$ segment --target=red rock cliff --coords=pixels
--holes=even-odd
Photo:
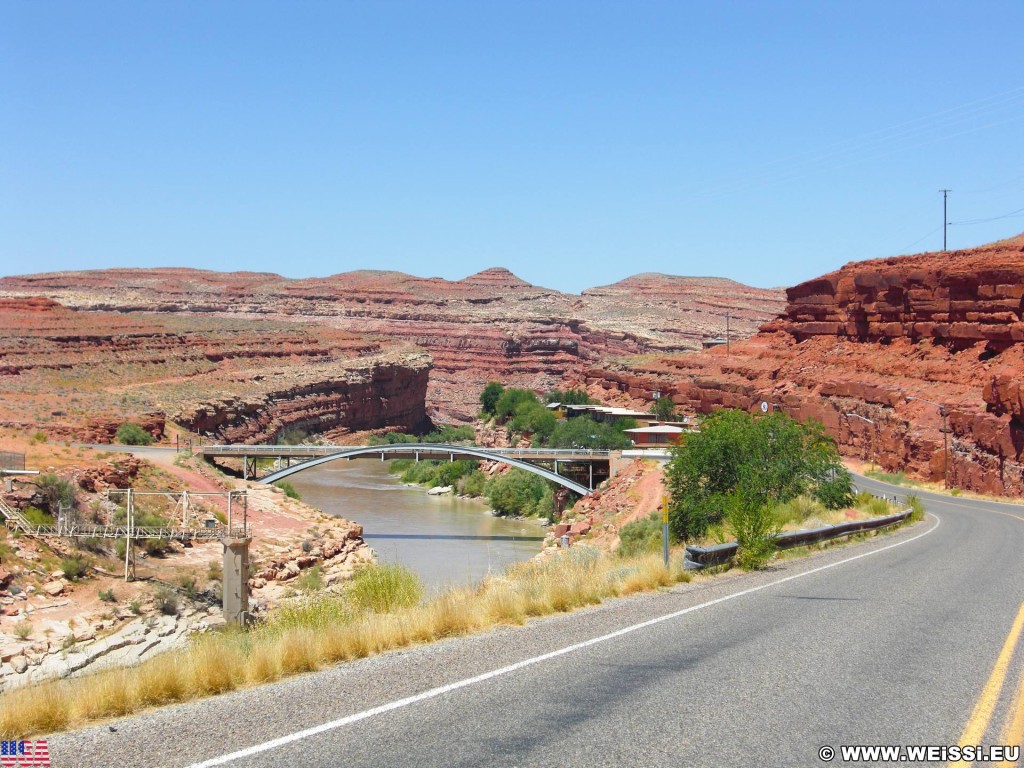
[[[583,378],[593,392],[609,400],[647,405],[654,390],[670,393],[687,410],[704,414],[718,407],[757,408],[764,401],[799,418],[812,417],[822,420],[846,454],[877,461],[889,472],[905,469],[941,482],[946,468],[954,485],[981,492],[1020,495],[1024,490],[1024,335],[1024,236],[981,248],[849,264],[838,271],[787,290],[789,304],[784,314],[748,341],[701,354],[665,357],[637,364],[594,367]],[[944,410],[950,432],[942,433]]]

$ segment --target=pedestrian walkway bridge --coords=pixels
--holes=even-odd
[[[539,475],[581,495],[589,495],[597,482],[608,477],[612,452],[605,450],[575,449],[489,448],[451,444],[402,443],[368,446],[207,445],[198,449],[197,454],[206,458],[234,458],[243,460],[243,478],[257,480],[257,459],[275,459],[276,469],[258,481],[272,483],[309,468],[341,459],[378,458],[382,461],[393,459],[434,460],[454,461],[464,459],[500,462]]]

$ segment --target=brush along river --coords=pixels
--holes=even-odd
[[[404,485],[388,471],[390,463],[371,459],[340,461],[293,475],[288,480],[301,495],[302,500],[327,512],[363,525],[365,540],[375,551],[380,562],[400,563],[418,574],[429,591],[448,585],[476,583],[490,572],[500,572],[510,563],[530,558],[539,552],[545,529],[539,523],[505,519],[493,516],[484,502],[452,495],[428,496],[425,488]]]

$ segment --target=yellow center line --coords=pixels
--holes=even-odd
[[[1002,690],[1012,657],[1024,626],[1024,603],[1022,603],[996,661],[994,667],[959,740],[959,746],[977,745],[981,743],[986,732]],[[967,768],[970,763],[956,763],[962,768]]]
[[[1024,603],[1022,603],[986,684],[958,743],[961,747],[980,744],[987,730],[1004,685],[1009,666],[1024,626]],[[1022,674],[1013,702],[1012,708],[1002,731],[1000,743],[1006,745],[1021,744],[1024,739],[1024,674]],[[937,503],[984,513],[996,514],[1024,521],[1024,516],[955,501],[932,499]],[[960,762],[949,765],[958,768],[970,768],[973,763]],[[1012,765],[1005,762],[1000,765]]]
[[[1022,673],[1018,686],[1011,711],[1000,737],[1000,743],[1004,745],[1021,745],[1024,741],[1024,675]],[[1020,764],[1016,762],[1002,761],[998,766],[1010,766]]]

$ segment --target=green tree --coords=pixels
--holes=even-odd
[[[628,428],[632,421],[621,420],[614,424],[594,421],[590,416],[583,415],[558,421],[546,445],[555,448],[584,448],[608,450],[616,450],[628,448],[632,442],[622,429]]]
[[[482,412],[487,415],[491,416],[495,415],[495,408],[498,401],[504,392],[504,388],[502,384],[495,381],[491,381],[485,387],[480,397],[480,401],[482,406]]]
[[[849,475],[842,466],[834,443],[819,422],[800,423],[779,412],[756,417],[743,411],[724,409],[711,414],[703,421],[700,432],[688,436],[682,444],[673,449],[673,457],[665,474],[670,496],[670,523],[674,533],[680,540],[691,540],[703,536],[709,525],[721,522],[729,509],[743,507],[737,515],[758,512],[807,492],[827,504],[842,506],[842,488]]]
[[[532,390],[517,388],[507,388],[500,396],[495,405],[495,416],[503,423],[513,416],[528,403],[540,404],[536,395]]]
[[[539,444],[545,442],[555,429],[558,421],[553,413],[542,405],[535,401],[524,401],[519,407],[515,414],[508,423],[508,431],[517,433],[533,435],[535,440]]]
[[[545,397],[546,403],[560,403],[566,405],[582,405],[595,403],[583,388],[572,388],[565,391],[554,389],[549,391]]]
[[[538,508],[546,497],[550,499],[551,494],[546,482],[537,475],[514,467],[509,472],[492,477],[486,484],[485,495],[497,515],[531,515],[540,512]]]
[[[659,421],[671,421],[675,419],[676,415],[675,404],[671,395],[665,395],[653,401],[651,412]]]

